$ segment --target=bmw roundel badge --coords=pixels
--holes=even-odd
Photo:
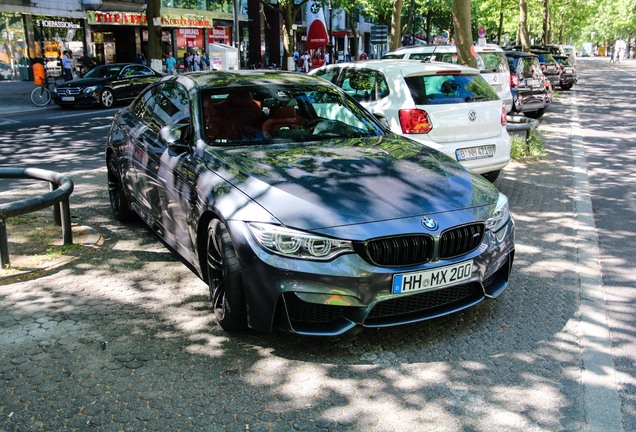
[[[429,217],[426,217],[422,218],[421,222],[424,227],[429,230],[435,230],[438,228],[438,224],[436,221]]]

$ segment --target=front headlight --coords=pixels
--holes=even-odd
[[[253,236],[263,248],[270,252],[287,257],[310,260],[328,261],[341,254],[353,252],[352,244],[348,241],[324,237],[311,234],[300,231],[279,226],[261,223],[249,223],[248,225]]]
[[[83,93],[87,95],[91,95],[96,91],[98,87],[96,86],[89,86],[83,90]]]
[[[504,194],[500,193],[496,207],[491,217],[486,220],[485,225],[488,230],[495,232],[501,229],[508,221],[510,217],[508,202],[507,198]]]

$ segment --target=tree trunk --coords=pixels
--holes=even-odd
[[[504,10],[504,0],[501,0],[500,12],[499,21],[498,32],[497,41],[497,45],[501,46],[501,40],[503,28]]]
[[[155,18],[160,18],[161,6],[161,0],[148,0],[147,3],[146,15],[148,28],[148,51],[146,56],[149,65],[152,65],[152,59],[157,59],[162,60],[163,55],[161,43],[162,37],[162,27],[159,21],[155,26]]]
[[[549,4],[549,0],[543,0],[543,44],[549,44],[551,39],[551,28],[550,23]]]
[[[391,22],[390,36],[390,41],[389,50],[393,51],[399,48],[401,44],[401,22],[402,4],[403,4],[402,0],[395,0]]]
[[[528,33],[527,22],[527,5],[525,0],[519,0],[520,11],[519,20],[519,34],[521,42],[522,47],[522,51],[529,52],[531,44]]]
[[[458,63],[476,68],[477,66],[477,61],[474,53],[474,49],[472,40],[471,21],[471,0],[453,0],[453,11],[452,16],[458,54]]]
[[[353,35],[352,44],[352,48],[353,54],[352,58],[355,62],[359,60],[359,49],[358,44],[359,34],[358,30],[357,23],[358,14],[353,12],[348,13],[349,23],[350,28]],[[332,63],[336,63],[335,62],[332,56],[331,61]],[[333,56],[333,52],[331,55]]]
[[[433,42],[432,39],[431,35],[432,23],[432,11],[430,7],[429,8],[427,12],[426,23],[426,40],[429,45]]]

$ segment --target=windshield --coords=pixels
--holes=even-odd
[[[117,77],[121,70],[121,66],[105,65],[101,65],[92,69],[85,74],[83,78],[112,78]]]
[[[272,85],[268,86],[241,87],[210,90],[202,92],[202,131],[207,142],[212,145],[234,145],[299,142],[322,140],[336,138],[356,138],[385,135],[384,131],[377,120],[346,95],[331,86]]]

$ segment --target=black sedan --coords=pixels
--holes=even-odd
[[[147,86],[161,79],[164,75],[144,65],[130,63],[118,63],[97,66],[85,74],[83,78],[70,81],[59,84],[53,92],[53,101],[62,108],[68,108],[78,105],[91,105],[98,104],[106,108],[111,108],[116,102],[134,99]]]
[[[491,183],[436,150],[392,133],[344,92],[321,78],[281,71],[238,71],[230,72],[200,72],[169,77],[145,90],[132,104],[116,113],[106,147],[110,203],[115,217],[124,222],[138,215],[208,283],[216,320],[227,332],[248,328],[268,332],[276,328],[308,335],[339,335],[357,326],[380,327],[417,322],[459,311],[501,294],[508,284],[514,253],[514,226],[506,198]]]

